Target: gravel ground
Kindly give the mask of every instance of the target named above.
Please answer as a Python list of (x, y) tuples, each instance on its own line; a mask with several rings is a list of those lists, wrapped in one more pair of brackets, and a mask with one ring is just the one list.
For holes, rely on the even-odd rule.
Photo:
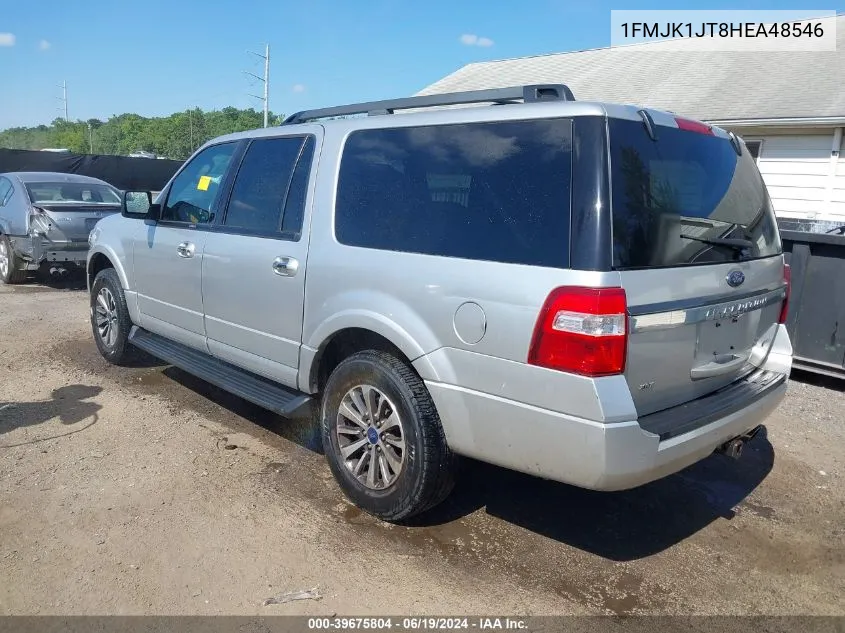
[[(786, 400), (738, 462), (716, 455), (676, 475), (635, 490), (617, 493), (590, 492), (466, 461), (458, 488), (447, 503), (412, 526), (389, 526), (359, 512), (342, 498), (320, 453), (309, 421), (282, 419), (153, 360), (132, 368), (112, 368), (98, 356), (90, 334), (85, 291), (73, 285), (0, 287), (0, 614), (460, 614), (679, 614), (845, 614), (845, 503), (845, 384), (796, 374)], [(322, 599), (263, 606), (264, 599), (289, 591), (316, 589)]]

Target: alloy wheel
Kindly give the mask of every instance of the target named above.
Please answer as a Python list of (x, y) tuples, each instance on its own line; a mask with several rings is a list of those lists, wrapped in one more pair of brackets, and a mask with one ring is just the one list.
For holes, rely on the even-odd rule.
[(384, 490), (396, 482), (403, 469), (407, 456), (403, 426), (398, 410), (390, 398), (377, 388), (367, 384), (356, 386), (349, 390), (341, 400), (336, 421), (336, 430), (339, 448), (345, 465), (357, 480), (369, 489)]
[(5, 278), (8, 273), (9, 267), (9, 255), (7, 247), (5, 241), (0, 241), (0, 277)]
[(99, 292), (96, 299), (95, 312), (95, 317), (98, 334), (102, 342), (109, 348), (113, 347), (117, 339), (118, 333), (118, 315), (116, 303), (113, 294), (107, 287), (102, 287)]

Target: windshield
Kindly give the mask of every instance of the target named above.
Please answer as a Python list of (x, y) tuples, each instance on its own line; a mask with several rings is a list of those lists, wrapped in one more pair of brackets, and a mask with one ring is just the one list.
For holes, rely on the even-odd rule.
[(42, 183), (25, 183), (31, 201), (36, 204), (41, 203), (50, 204), (73, 203), (119, 205), (121, 201), (119, 192), (114, 188), (106, 184), (90, 183), (76, 183), (72, 182), (56, 183), (46, 182)]
[(781, 246), (776, 221), (769, 197), (754, 160), (746, 149), (739, 157), (728, 139), (712, 135), (661, 126), (654, 141), (650, 138), (642, 122), (613, 119), (609, 123), (612, 178), (614, 265), (617, 269), (664, 267), (749, 260), (781, 254)]

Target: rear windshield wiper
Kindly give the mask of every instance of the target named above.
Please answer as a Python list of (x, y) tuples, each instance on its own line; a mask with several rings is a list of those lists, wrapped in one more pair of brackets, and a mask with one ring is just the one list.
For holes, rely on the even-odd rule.
[(716, 237), (712, 238), (704, 238), (681, 233), (679, 237), (715, 246), (724, 246), (739, 250), (749, 249), (753, 247), (753, 242), (747, 239), (733, 238), (720, 238)]

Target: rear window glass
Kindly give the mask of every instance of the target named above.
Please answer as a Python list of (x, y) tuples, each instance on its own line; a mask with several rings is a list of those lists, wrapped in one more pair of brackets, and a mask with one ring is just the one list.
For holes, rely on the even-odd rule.
[(340, 168), (336, 205), (335, 232), (340, 243), (370, 248), (552, 267), (567, 267), (568, 255), (571, 161), (571, 120), (546, 120), (465, 124), (358, 131), (351, 134), (346, 142)]
[(774, 211), (754, 159), (747, 150), (739, 157), (729, 140), (716, 136), (661, 126), (657, 127), (657, 141), (651, 140), (642, 122), (612, 119), (609, 123), (611, 161), (614, 267), (621, 269), (676, 266), (748, 260), (780, 254), (781, 248)]
[(65, 182), (61, 183), (43, 182), (33, 182), (25, 184), (30, 198), (33, 203), (76, 203), (117, 205), (121, 203), (120, 194), (113, 188), (105, 184)]

